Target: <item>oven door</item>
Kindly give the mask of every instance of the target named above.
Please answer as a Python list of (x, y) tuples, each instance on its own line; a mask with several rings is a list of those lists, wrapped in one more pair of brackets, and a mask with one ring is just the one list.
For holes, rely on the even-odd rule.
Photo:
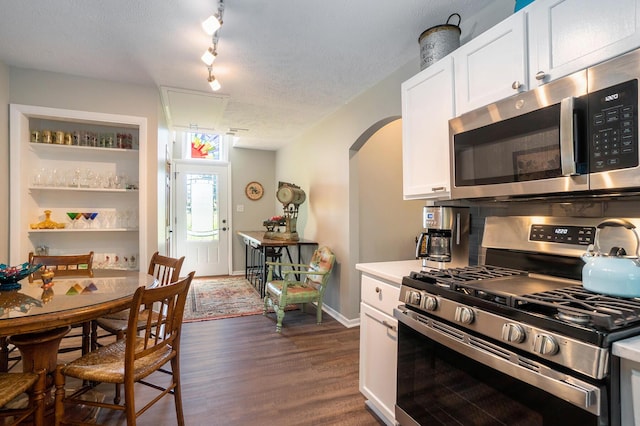
[(555, 81), (531, 91), (505, 99), (450, 120), (450, 130), (452, 195), (454, 199), (505, 196), (519, 196), (589, 190), (587, 128), (586, 70), (571, 76)]
[(606, 382), (589, 383), (561, 372), (444, 323), (409, 310), (394, 309), (394, 315), (399, 321), (396, 419), (402, 426), (429, 425), (598, 425), (609, 425)]

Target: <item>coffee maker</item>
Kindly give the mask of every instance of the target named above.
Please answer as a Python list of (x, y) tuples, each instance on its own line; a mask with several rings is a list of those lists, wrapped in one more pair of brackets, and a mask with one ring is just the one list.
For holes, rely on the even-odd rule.
[(435, 268), (440, 269), (469, 266), (469, 242), (470, 216), (468, 207), (438, 206), (423, 206), (423, 226), (426, 230), (417, 237), (416, 258), (421, 258), (423, 270)]

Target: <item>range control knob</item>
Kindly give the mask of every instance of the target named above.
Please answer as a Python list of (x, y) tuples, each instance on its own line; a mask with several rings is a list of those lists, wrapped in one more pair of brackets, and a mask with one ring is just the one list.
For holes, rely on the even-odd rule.
[(555, 338), (552, 336), (544, 334), (537, 334), (534, 341), (533, 351), (542, 355), (553, 355), (559, 352), (559, 346)]
[(513, 323), (504, 323), (502, 330), (502, 339), (507, 342), (516, 343), (521, 343), (525, 340), (526, 336), (525, 330), (521, 325)]
[(419, 306), (420, 305), (421, 297), (421, 292), (417, 291), (409, 291), (406, 296), (406, 298), (405, 302), (410, 304)]
[(422, 308), (428, 311), (434, 311), (436, 310), (438, 306), (438, 302), (436, 297), (428, 295), (423, 298)]
[(474, 312), (471, 308), (467, 307), (457, 306), (455, 312), (454, 319), (459, 322), (465, 324), (471, 324), (474, 320)]

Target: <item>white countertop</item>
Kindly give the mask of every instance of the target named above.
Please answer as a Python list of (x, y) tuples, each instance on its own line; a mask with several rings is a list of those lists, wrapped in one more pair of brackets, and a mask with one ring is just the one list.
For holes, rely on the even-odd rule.
[(612, 347), (612, 351), (614, 355), (619, 357), (625, 359), (640, 363), (640, 336), (633, 337), (613, 343)]
[(422, 261), (419, 259), (415, 259), (411, 260), (382, 262), (364, 263), (355, 264), (356, 269), (363, 272), (392, 282), (396, 284), (400, 285), (404, 276), (408, 276), (413, 271), (420, 271), (422, 267)]

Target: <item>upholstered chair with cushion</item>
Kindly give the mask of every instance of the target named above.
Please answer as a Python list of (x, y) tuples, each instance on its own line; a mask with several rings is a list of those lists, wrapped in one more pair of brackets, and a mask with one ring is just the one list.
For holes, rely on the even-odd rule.
[[(21, 424), (32, 416), (30, 423), (36, 426), (43, 426), (44, 416), (44, 393), (46, 385), (46, 371), (42, 370), (36, 373), (0, 373), (0, 420), (3, 420), (2, 425), (16, 425)], [(24, 393), (28, 393), (28, 402), (20, 404), (17, 398)]]
[[(177, 420), (175, 424), (184, 425), (180, 380), (180, 341), (185, 303), (194, 271), (185, 278), (166, 286), (150, 288), (140, 287), (135, 292), (129, 313), (128, 326), (124, 338), (101, 347), (65, 365), (59, 365), (55, 372), (55, 411), (56, 425), (64, 424), (65, 416), (65, 406), (70, 404), (96, 406), (125, 412), (127, 425), (136, 425), (136, 418), (167, 394), (173, 394)], [(82, 398), (83, 394), (94, 388), (97, 383), (111, 383), (124, 385), (124, 404), (113, 404)], [(135, 383), (150, 386), (159, 392), (141, 407), (136, 405), (134, 387)], [(166, 364), (170, 364), (171, 376), (168, 384), (153, 379), (152, 373), (163, 370)], [(70, 395), (66, 395), (65, 386), (67, 377), (75, 378), (84, 385)], [(140, 320), (147, 317), (144, 328), (140, 330)], [(165, 419), (165, 424), (174, 424), (173, 420)], [(159, 314), (152, 321), (152, 312)]]
[[(328, 282), (329, 276), (335, 261), (335, 254), (327, 247), (321, 247), (315, 251), (309, 264), (299, 264), (275, 262), (266, 262), (269, 268), (264, 303), (264, 315), (271, 306), (275, 310), (277, 322), (276, 331), (281, 333), (282, 325), (285, 314), (285, 306), (293, 304), (301, 304), (303, 311), (305, 303), (316, 303), (317, 324), (322, 322), (322, 306), (324, 293)], [(282, 280), (274, 280), (274, 272), (278, 268), (282, 275)]]

